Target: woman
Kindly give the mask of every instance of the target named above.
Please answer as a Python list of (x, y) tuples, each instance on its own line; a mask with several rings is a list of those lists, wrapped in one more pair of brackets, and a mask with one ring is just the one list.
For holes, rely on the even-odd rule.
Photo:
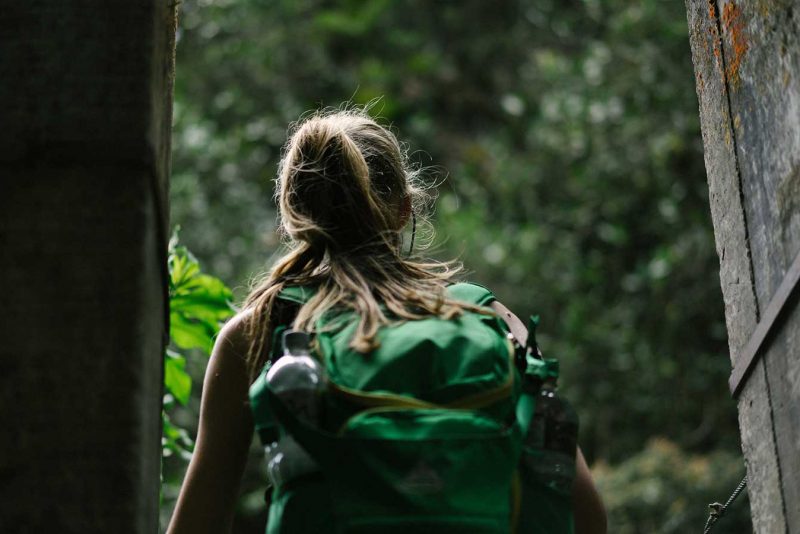
[[(313, 332), (320, 319), (335, 310), (349, 311), (356, 319), (349, 345), (356, 357), (368, 355), (380, 347), (379, 330), (387, 325), (431, 319), (451, 320), (465, 314), (491, 314), (484, 306), (456, 299), (448, 288), (459, 271), (457, 264), (413, 261), (401, 249), (401, 232), (410, 221), (416, 227), (416, 216), (428, 200), (423, 189), (417, 185), (404, 152), (394, 135), (359, 109), (312, 115), (295, 126), (280, 166), (276, 194), (280, 209), (282, 229), (291, 241), (291, 250), (277, 262), (267, 278), (249, 296), (242, 312), (224, 326), (218, 338), (205, 376), (196, 446), (168, 533), (229, 532), (254, 423), (248, 401), (248, 389), (273, 353), (273, 333), (279, 325)], [(577, 451), (577, 473), (572, 491), (576, 533), (605, 533), (605, 515), (581, 452)], [(289, 287), (313, 288), (312, 296), (298, 305), (287, 306), (280, 293)], [(429, 380), (421, 375), (419, 383)]]

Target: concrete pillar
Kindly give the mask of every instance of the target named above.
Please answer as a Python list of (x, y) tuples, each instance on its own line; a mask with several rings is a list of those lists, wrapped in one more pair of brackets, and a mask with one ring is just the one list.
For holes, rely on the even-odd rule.
[(152, 533), (158, 530), (162, 357), (168, 325), (165, 256), (168, 219), (167, 199), (176, 6), (153, 0), (64, 1), (60, 0), (5, 1), (0, 3), (0, 419), (0, 532)]
[(733, 372), (731, 384), (738, 401), (742, 446), (747, 465), (748, 489), (756, 533), (800, 533), (800, 387), (800, 312), (794, 287), (800, 271), (800, 6), (793, 0), (686, 0), (714, 228), (719, 258)]

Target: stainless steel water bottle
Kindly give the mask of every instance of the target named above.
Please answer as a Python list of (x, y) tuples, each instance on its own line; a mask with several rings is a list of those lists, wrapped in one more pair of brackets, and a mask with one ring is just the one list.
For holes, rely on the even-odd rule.
[[(283, 403), (294, 416), (309, 425), (319, 425), (321, 421), (321, 395), (325, 388), (326, 380), (324, 368), (310, 353), (310, 337), (305, 331), (289, 330), (283, 333), (283, 354), (270, 368), (266, 377), (269, 388)], [(280, 439), (266, 447), (268, 466), (268, 474), (273, 484), (279, 486), (302, 475), (318, 470), (318, 466), (314, 460), (286, 430), (282, 429)]]

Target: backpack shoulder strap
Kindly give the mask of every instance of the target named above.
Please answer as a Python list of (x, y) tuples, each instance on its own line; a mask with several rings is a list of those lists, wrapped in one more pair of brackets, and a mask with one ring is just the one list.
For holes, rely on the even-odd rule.
[(455, 299), (483, 306), (491, 307), (503, 321), (507, 325), (508, 329), (520, 345), (524, 347), (527, 340), (527, 329), (521, 320), (505, 306), (499, 302), (491, 291), (480, 285), (472, 283), (457, 283), (447, 287), (447, 291), (450, 296)]
[(278, 298), (298, 304), (302, 305), (312, 298), (316, 291), (315, 288), (307, 286), (285, 286), (278, 295)]
[(518, 342), (520, 346), (525, 347), (527, 342), (528, 332), (526, 327), (522, 321), (504, 305), (498, 301), (496, 299), (490, 303), (490, 307), (496, 312), (505, 323), (516, 341)]
[(446, 291), (451, 298), (462, 301), (481, 306), (489, 306), (492, 301), (496, 300), (495, 296), (486, 288), (477, 284), (462, 282), (453, 284), (447, 287)]

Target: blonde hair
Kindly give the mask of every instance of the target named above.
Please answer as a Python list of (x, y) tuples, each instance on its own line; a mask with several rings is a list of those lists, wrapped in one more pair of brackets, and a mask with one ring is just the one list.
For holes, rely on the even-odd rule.
[(430, 196), (418, 184), (405, 152), (393, 133), (373, 120), (363, 108), (314, 113), (292, 126), (279, 168), (276, 190), (282, 232), (288, 239), (289, 250), (251, 292), (245, 302), (245, 309), (250, 312), (248, 324), (249, 341), (248, 364), (253, 377), (266, 362), (271, 343), (271, 312), (276, 297), (283, 288), (292, 285), (316, 287), (315, 295), (300, 308), (293, 322), (293, 328), (314, 332), (317, 321), (330, 309), (350, 309), (358, 315), (359, 322), (350, 346), (359, 353), (367, 353), (378, 347), (376, 335), (379, 327), (398, 320), (411, 320), (431, 316), (451, 318), (474, 306), (452, 300), (446, 296), (445, 287), (461, 269), (458, 263), (426, 261), (404, 257), (399, 249), (401, 232), (410, 216), (420, 215)]

